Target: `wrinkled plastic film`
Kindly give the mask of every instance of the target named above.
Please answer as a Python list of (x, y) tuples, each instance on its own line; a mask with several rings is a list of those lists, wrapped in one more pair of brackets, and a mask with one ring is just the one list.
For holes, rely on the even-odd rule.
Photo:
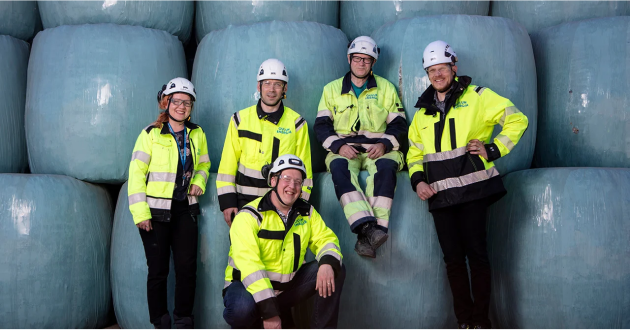
[(43, 26), (47, 29), (65, 25), (75, 25), (109, 23), (120, 25), (127, 25), (140, 26), (165, 31), (176, 36), (183, 42), (187, 42), (192, 32), (192, 25), (195, 5), (193, 1), (128, 1), (107, 0), (103, 1), (43, 1), (39, 3)]
[(111, 293), (109, 277), (109, 254), (112, 214), (112, 202), (105, 189), (64, 176), (42, 175), (0, 174), (0, 183), (3, 188), (0, 192), (0, 291), (0, 314), (3, 320), (3, 326), (9, 328), (101, 328), (107, 325), (111, 302)]
[(426, 16), (450, 14), (479, 15), (484, 16), (488, 16), (490, 1), (406, 1), (397, 0), (393, 1), (341, 1), (340, 6), (340, 28), (347, 35), (350, 40), (362, 35), (370, 35), (383, 25), (389, 23), (402, 19), (420, 16)]
[(0, 77), (0, 112), (0, 152), (0, 173), (18, 173), (25, 172), (28, 167), (27, 152), (24, 125), (24, 117), (26, 93), (26, 79), (29, 51), (29, 47), (26, 42), (9, 36), (0, 36)]
[(177, 38), (163, 31), (139, 27), (108, 24), (95, 24), (76, 26), (63, 26), (46, 30), (38, 34), (33, 44), (28, 72), (26, 111), (26, 126), (29, 162), (33, 173), (59, 174), (68, 175), (84, 181), (108, 183), (122, 183), (127, 180), (129, 163), (135, 142), (142, 129), (155, 121), (159, 112), (155, 95), (164, 83), (175, 77), (186, 77), (186, 64), (182, 44)]
[(630, 17), (610, 17), (563, 24), (542, 30), (532, 35), (533, 45), (535, 52), (539, 86), (539, 112), (540, 120), (534, 161), (537, 167), (589, 166), (598, 167), (630, 167), (630, 98), (627, 91), (630, 87), (630, 51), (627, 46), (630, 41)]

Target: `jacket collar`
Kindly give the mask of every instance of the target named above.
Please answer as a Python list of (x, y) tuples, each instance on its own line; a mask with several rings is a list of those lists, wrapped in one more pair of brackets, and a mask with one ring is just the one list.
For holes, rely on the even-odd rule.
[[(466, 88), (471, 84), (472, 78), (467, 76), (456, 76), (454, 83), (453, 81), (454, 86), (453, 90), (449, 97), (445, 100), (446, 104), (445, 109), (445, 113), (447, 113), (454, 102), (456, 100), (461, 96)], [(415, 108), (426, 108), (425, 115), (435, 115), (439, 110), (434, 103), (434, 97), (436, 90), (431, 84), (425, 91), (418, 99)]]
[[(187, 120), (187, 121), (184, 122), (184, 126), (189, 129), (191, 130), (195, 129), (199, 127), (198, 125), (191, 122)], [(162, 128), (160, 133), (163, 134), (170, 134), (170, 129), (169, 131), (168, 123), (163, 123)]]
[(259, 119), (265, 119), (274, 124), (277, 125), (282, 117), (282, 116), (284, 112), (284, 106), (281, 100), (280, 102), (279, 107), (279, 109), (272, 113), (267, 113), (263, 111), (261, 106), (262, 100), (260, 98), (257, 104), (257, 114)]
[[(311, 208), (311, 204), (299, 197), (293, 205), (291, 211), (292, 214), (296, 214), (296, 212), (303, 216), (308, 216)], [(277, 212), (276, 209), (271, 200), (271, 194), (274, 193), (271, 189), (263, 197), (260, 201), (258, 205), (258, 211), (261, 212), (270, 211)], [(296, 216), (290, 216), (290, 219), (295, 219)]]
[[(351, 79), (351, 75), (352, 73), (350, 71), (344, 76), (343, 80), (341, 94), (344, 94), (349, 93), (352, 88)], [(373, 74), (370, 74), (367, 79), (367, 84), (366, 89), (369, 89), (377, 87), (377, 85), (376, 80)]]

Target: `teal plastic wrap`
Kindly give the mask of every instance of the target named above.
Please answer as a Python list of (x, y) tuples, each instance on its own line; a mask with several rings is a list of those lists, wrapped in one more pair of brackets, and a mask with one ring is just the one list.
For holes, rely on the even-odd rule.
[(214, 30), (224, 29), (230, 25), (242, 25), (276, 20), (283, 21), (311, 21), (338, 27), (339, 15), (339, 2), (315, 0), (307, 1), (274, 1), (259, 0), (255, 1), (196, 1), (196, 10), (195, 27), (197, 40), (202, 40), (204, 36)]
[[(340, 6), (340, 28), (347, 35), (350, 40), (362, 35), (370, 35), (383, 25), (392, 22), (402, 19), (420, 16), (425, 16), (449, 14), (458, 14), (487, 16), (489, 11), (490, 1), (408, 1), (397, 0), (393, 1), (341, 1)], [(421, 56), (423, 49), (420, 49)]]
[[(397, 188), (393, 202), (389, 228), (389, 238), (385, 244), (378, 249), (376, 259), (361, 257), (353, 250), (357, 239), (356, 234), (352, 233), (336, 196), (330, 173), (320, 173), (316, 175), (312, 198), (313, 205), (326, 223), (338, 236), (347, 273), (341, 298), (339, 317), (339, 328), (438, 328), (453, 328), (457, 326), (452, 306), (452, 300), (441, 251), (431, 214), (428, 211), (428, 203), (420, 200), (411, 188), (408, 172), (400, 172), (397, 176)], [(308, 325), (310, 318), (303, 311), (308, 308), (301, 306), (296, 323)], [(365, 190), (367, 171), (362, 171), (359, 177), (359, 183)]]
[(106, 190), (98, 186), (82, 182), (69, 177), (53, 175), (0, 174), (0, 233), (0, 314), (3, 328), (101, 328), (108, 325), (111, 300), (109, 273), (109, 250), (112, 216), (112, 202)]
[(539, 99), (539, 113), (540, 117), (534, 163), (538, 167), (575, 167), (580, 166), (603, 167), (630, 167), (630, 97), (628, 93), (630, 86), (630, 50), (627, 46), (630, 42), (630, 16), (597, 19), (568, 23), (542, 30), (532, 36), (538, 73)]
[(159, 113), (156, 97), (157, 91), (173, 77), (186, 77), (186, 65), (183, 47), (177, 38), (163, 31), (138, 27), (107, 24), (64, 26), (46, 30), (38, 34), (34, 41), (28, 69), (26, 112), (25, 117), (29, 162), (32, 173), (59, 174), (68, 175), (85, 181), (109, 183), (122, 183), (127, 180), (129, 163), (135, 142), (142, 129), (154, 121)]
[(16, 173), (25, 172), (28, 166), (27, 153), (24, 126), (24, 114), (26, 94), (26, 79), (29, 51), (29, 47), (26, 42), (9, 36), (0, 35), (0, 77), (0, 118), (0, 156), (0, 173)]
[(37, 1), (0, 1), (0, 35), (9, 35), (19, 39), (27, 41), (33, 38), (37, 32), (41, 30), (42, 26), (38, 9)]
[[(129, 209), (127, 183), (125, 183), (120, 190), (117, 201), (113, 224), (111, 243), (111, 271), (110, 275), (112, 287), (112, 294), (117, 322), (122, 329), (152, 329), (153, 325), (150, 322), (147, 299), (147, 277), (148, 273), (147, 262), (143, 245), (139, 230), (135, 225)], [(170, 271), (167, 282), (168, 310), (172, 314), (174, 306), (174, 291), (175, 285), (174, 266), (171, 257)]]
[(275, 21), (244, 26), (231, 26), (223, 30), (214, 31), (207, 35), (199, 45), (195, 59), (192, 79), (197, 91), (197, 101), (191, 118), (205, 129), (208, 141), (208, 149), (212, 165), (211, 171), (217, 172), (230, 117), (236, 112), (257, 103), (256, 77), (260, 64), (266, 59), (277, 58), (285, 64), (289, 78), (287, 98), (283, 103), (297, 112), (307, 121), (312, 153), (313, 172), (325, 171), (324, 159), (326, 152), (316, 138), (313, 127), (324, 86), (332, 80), (342, 77), (349, 69), (346, 56), (348, 41), (344, 34), (339, 30), (330, 26), (311, 22), (282, 22)]
[[(147, 267), (142, 241), (137, 228), (134, 224), (129, 208), (127, 196), (127, 183), (121, 189), (117, 204), (112, 236), (111, 259), (111, 277), (114, 307), (119, 325), (123, 328), (151, 328), (149, 317), (146, 293)], [(199, 198), (201, 213), (198, 217), (199, 230), (197, 284), (194, 313), (196, 328), (228, 328), (222, 317), (223, 309), (222, 290), (224, 286), (224, 276), (230, 244), (229, 237), (229, 228), (223, 219), (223, 215), (218, 206), (218, 200), (215, 183), (216, 174), (212, 173), (209, 178), (205, 194)], [(169, 310), (172, 314), (174, 304), (175, 272), (171, 261), (168, 283), (168, 300)]]
[[(472, 84), (489, 88), (500, 95), (509, 99), (528, 117), (529, 126), (516, 147), (505, 157), (494, 161), (501, 174), (530, 168), (532, 161), (536, 137), (537, 113), (536, 70), (530, 38), (524, 28), (508, 19), (491, 17), (459, 15), (446, 15), (405, 19), (381, 27), (372, 36), (381, 48), (381, 53), (373, 71), (385, 77), (398, 87), (409, 124), (417, 110), (414, 106), (418, 99), (430, 84), (428, 77), (423, 68), (422, 55), (425, 47), (432, 41), (443, 40), (450, 44), (458, 56), (458, 75), (472, 76)], [(496, 125), (493, 138), (500, 132), (502, 126)]]
[(494, 327), (523, 329), (618, 328), (626, 329), (630, 327), (630, 245), (628, 241), (630, 234), (630, 169), (572, 168), (526, 170), (508, 174), (504, 179), (508, 194), (489, 209), (488, 249), (492, 268), (492, 286), (491, 313)]
[(128, 1), (106, 0), (104, 1), (40, 1), (39, 5), (43, 27), (47, 29), (65, 25), (74, 25), (108, 23), (123, 25), (133, 25), (165, 31), (176, 36), (183, 42), (187, 42), (192, 33), (194, 12), (194, 1)]
[(509, 18), (521, 24), (531, 33), (549, 27), (563, 23), (601, 17), (630, 15), (630, 7), (627, 1), (493, 1), (491, 8), (491, 15)]

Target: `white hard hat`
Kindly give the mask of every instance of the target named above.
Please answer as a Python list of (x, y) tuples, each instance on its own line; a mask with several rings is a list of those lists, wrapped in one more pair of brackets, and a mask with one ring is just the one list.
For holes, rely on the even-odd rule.
[(360, 36), (351, 41), (348, 47), (347, 55), (358, 53), (368, 55), (372, 57), (377, 61), (380, 50), (377, 46), (376, 42), (371, 38), (367, 36)]
[(265, 61), (261, 64), (257, 76), (257, 81), (263, 81), (261, 80), (271, 79), (280, 80), (288, 83), (289, 78), (284, 64), (280, 60), (271, 58)]
[(423, 53), (423, 67), (425, 70), (429, 67), (437, 64), (450, 63), (454, 63), (458, 61), (457, 55), (454, 51), (446, 42), (440, 40), (436, 40), (438, 41), (431, 42), (425, 49)]
[(273, 175), (282, 171), (286, 169), (295, 169), (299, 170), (302, 174), (303, 180), (306, 176), (306, 170), (305, 166), (303, 162), (300, 158), (295, 155), (291, 154), (286, 154), (279, 157), (271, 164), (263, 166), (261, 172), (263, 176), (267, 181), (268, 185), (271, 186), (271, 179)]
[(194, 86), (189, 80), (184, 78), (179, 77), (173, 79), (169, 81), (163, 90), (162, 95), (169, 95), (175, 93), (185, 93), (191, 96), (193, 101), (197, 100), (196, 99), (196, 94)]

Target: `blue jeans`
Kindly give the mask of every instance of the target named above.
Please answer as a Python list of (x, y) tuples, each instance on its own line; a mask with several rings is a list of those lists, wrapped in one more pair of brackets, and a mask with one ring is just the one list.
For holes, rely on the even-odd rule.
[[(262, 322), (252, 295), (247, 291), (241, 282), (233, 282), (225, 291), (223, 302), (225, 307), (223, 314), (225, 320), (233, 329), (244, 328), (262, 328)], [(302, 266), (298, 271), (287, 289), (277, 296), (280, 311), (284, 311), (306, 300), (318, 292), (315, 290), (318, 268), (317, 261), (312, 261)], [(310, 328), (337, 328), (340, 298), (345, 278), (345, 267), (343, 266), (335, 279), (335, 292), (327, 298), (322, 298), (317, 294), (314, 304), (314, 308)]]

